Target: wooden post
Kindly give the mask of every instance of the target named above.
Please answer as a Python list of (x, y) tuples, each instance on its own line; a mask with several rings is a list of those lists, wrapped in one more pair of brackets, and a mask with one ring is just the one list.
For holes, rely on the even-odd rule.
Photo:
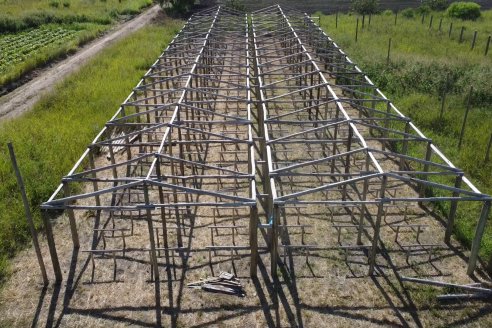
[(484, 202), (480, 216), (475, 233), (475, 235), (472, 243), (471, 252), (468, 264), (467, 274), (472, 275), (476, 267), (476, 263), (478, 258), (481, 240), (483, 235), (487, 220), (490, 212), (491, 202), (490, 200)]
[(368, 23), (369, 27), (371, 24), (372, 14), (369, 14), (369, 18)]
[(492, 36), (489, 35), (487, 41), (484, 55), (486, 56), (488, 54), (489, 48), (491, 41)]
[(384, 202), (386, 185), (387, 181), (387, 177), (384, 175), (382, 178), (382, 182), (380, 192), (380, 197), (381, 201), (378, 205), (378, 209), (376, 221), (372, 243), (372, 245), (369, 256), (369, 275), (373, 275), (374, 271), (376, 255), (378, 246), (380, 230), (381, 222), (382, 217), (384, 213)]
[(465, 114), (459, 138), (458, 149), (461, 149), (462, 142), (464, 135), (465, 128), (469, 111), (470, 110), (471, 98), (473, 91), (473, 86), (471, 86), (470, 89), (466, 107)]
[(258, 248), (258, 242), (257, 238), (258, 224), (258, 210), (256, 206), (252, 206), (250, 210), (250, 222), (249, 226), (250, 234), (249, 232), (250, 238), (251, 257), (250, 262), (250, 277), (257, 277)]
[(46, 211), (42, 211), (41, 216), (42, 214), (43, 223), (45, 227), (46, 236), (49, 249), (52, 263), (55, 276), (55, 283), (60, 284), (62, 280), (62, 275), (60, 266), (57, 254), (56, 247), (54, 240), (52, 228), (51, 224), (49, 220), (48, 214)]
[[(75, 249), (78, 249), (80, 246), (77, 228), (73, 209), (66, 209), (69, 219), (70, 226), (73, 245)], [(67, 182), (63, 182), (64, 196), (69, 198), (70, 194), (70, 190)]]
[(459, 42), (460, 44), (463, 40), (463, 36), (465, 27), (463, 25), (460, 32)]
[(476, 42), (477, 34), (479, 32), (475, 31), (474, 32), (474, 33), (471, 46), (471, 50), (473, 50), (475, 46)]
[(452, 33), (453, 23), (452, 21), (450, 24), (449, 32), (448, 33), (448, 37), (450, 38)]
[(441, 32), (442, 28), (442, 23), (443, 19), (441, 16), (439, 23), (438, 31)]
[(30, 209), (29, 202), (27, 197), (23, 180), (17, 162), (13, 146), (11, 142), (9, 142), (8, 147), (12, 164), (14, 169), (21, 195), (24, 207), (26, 218), (28, 222), (29, 229), (31, 234), (37, 258), (40, 268), (43, 280), (45, 286), (49, 284), (49, 282), (40, 248), (37, 234)]
[(358, 40), (358, 30), (359, 22), (359, 18), (357, 18), (356, 23), (355, 39), (355, 42), (359, 41)]
[[(425, 160), (426, 162), (430, 162), (432, 154), (432, 146), (431, 148), (432, 142), (428, 140), (426, 149)], [(419, 196), (420, 198), (424, 198), (425, 196), (426, 186), (423, 184), (421, 184), (419, 190)], [(429, 164), (427, 163), (425, 163), (423, 168), (423, 172), (428, 172), (429, 170)], [(428, 178), (428, 176), (427, 175), (423, 175), (422, 180), (427, 180)], [(418, 203), (421, 204), (421, 202)]]
[(429, 29), (433, 28), (432, 27), (433, 21), (433, 15), (431, 15), (429, 25)]
[[(453, 230), (456, 213), (458, 204), (458, 200), (452, 200), (448, 218), (448, 223), (446, 228), (445, 237), (445, 242), (448, 243), (450, 242), (450, 238)], [(456, 177), (455, 183), (454, 187), (458, 189), (462, 187), (461, 186), (463, 175), (461, 174), (457, 176)], [(459, 193), (455, 191), (452, 195), (454, 196), (452, 197), (458, 197)]]
[(386, 59), (387, 65), (389, 65), (390, 60), (390, 56), (391, 44), (392, 40), (393, 39), (389, 38), (388, 46), (387, 57), (387, 61)]
[(425, 15), (423, 12), (421, 20), (421, 24), (423, 24), (424, 23)]
[(338, 25), (338, 10), (336, 13), (336, 26), (335, 26), (337, 29)]
[(396, 10), (395, 15), (395, 17), (394, 24), (397, 25), (398, 14), (398, 10)]
[(365, 25), (365, 15), (362, 15), (362, 27), (360, 28), (364, 29)]
[(449, 79), (449, 77), (448, 75), (446, 86), (443, 90), (441, 98), (441, 108), (439, 118), (441, 121), (443, 118), (444, 111), (445, 105), (445, 101), (447, 92), (447, 88)]
[(492, 133), (491, 133), (488, 144), (485, 157), (485, 163), (489, 162), (490, 160), (490, 152), (492, 144)]

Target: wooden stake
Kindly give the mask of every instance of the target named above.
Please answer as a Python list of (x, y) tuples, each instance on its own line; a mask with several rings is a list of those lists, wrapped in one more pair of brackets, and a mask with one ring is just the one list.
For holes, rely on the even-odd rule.
[(472, 275), (476, 267), (476, 262), (477, 262), (480, 245), (485, 228), (486, 223), (490, 212), (491, 201), (485, 201), (483, 206), (477, 226), (472, 244), (470, 257), (469, 259), (467, 273), (468, 275)]
[(397, 25), (398, 11), (398, 9), (395, 13), (395, 19), (394, 24)]
[(442, 23), (443, 19), (441, 16), (439, 23), (438, 31), (441, 32), (442, 28)]
[[(451, 205), (448, 218), (448, 223), (446, 228), (445, 237), (445, 242), (448, 243), (450, 242), (450, 238), (453, 230), (456, 213), (458, 204), (458, 200), (453, 200), (452, 202), (451, 200)], [(454, 187), (458, 189), (462, 187), (461, 186), (463, 176), (461, 174), (456, 177), (456, 178)], [(458, 197), (459, 193), (455, 191), (454, 193), (453, 191), (453, 197)]]
[(460, 44), (463, 40), (463, 36), (465, 27), (463, 25), (460, 32), (459, 42)]
[(492, 36), (489, 35), (487, 41), (484, 55), (486, 56), (488, 54), (489, 48), (491, 41)]
[(485, 157), (485, 163), (489, 162), (490, 160), (490, 154), (492, 143), (492, 133), (491, 133), (488, 144)]
[(424, 22), (425, 14), (422, 14), (421, 23), (422, 25)]
[(452, 33), (453, 24), (451, 21), (448, 35), (449, 39), (450, 38)]
[(479, 32), (475, 31), (474, 32), (474, 33), (471, 46), (471, 50), (473, 50), (475, 46), (476, 42), (477, 34)]
[(338, 26), (338, 10), (336, 13), (336, 29)]
[(433, 19), (433, 15), (431, 15), (429, 25), (429, 29), (433, 28), (432, 27)]
[(387, 57), (387, 61), (386, 59), (387, 65), (389, 65), (390, 60), (390, 56), (391, 44), (392, 40), (393, 39), (389, 38), (388, 46)]
[(359, 41), (358, 40), (358, 32), (359, 22), (359, 18), (357, 18), (356, 23), (355, 39), (355, 42)]
[(14, 169), (21, 195), (24, 207), (26, 218), (28, 222), (29, 229), (31, 234), (37, 258), (40, 268), (43, 280), (44, 286), (48, 285), (49, 281), (47, 275), (43, 259), (40, 249), (39, 243), (29, 204), (26, 193), (23, 180), (17, 162), (13, 146), (11, 142), (8, 142), (8, 147), (12, 164)]
[(362, 15), (362, 29), (364, 29), (365, 25), (365, 15)]
[(471, 86), (470, 89), (468, 97), (467, 104), (465, 112), (465, 114), (459, 138), (458, 149), (461, 149), (461, 147), (464, 135), (465, 128), (469, 111), (470, 110), (471, 98), (473, 91), (473, 86)]

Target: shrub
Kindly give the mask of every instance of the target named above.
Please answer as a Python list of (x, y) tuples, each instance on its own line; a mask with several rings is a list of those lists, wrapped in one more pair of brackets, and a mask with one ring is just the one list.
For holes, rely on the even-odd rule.
[(431, 12), (431, 10), (429, 6), (424, 4), (424, 5), (419, 6), (416, 10), (417, 13), (420, 14), (427, 14)]
[(447, 8), (446, 14), (450, 17), (459, 18), (465, 20), (475, 20), (481, 16), (480, 7), (477, 3), (471, 2), (454, 2)]
[(71, 4), (69, 3), (71, 2), (65, 1), (63, 3), (63, 7), (68, 8), (69, 8)]
[(423, 0), (423, 2), (422, 3), (427, 6), (432, 10), (437, 11), (441, 11), (445, 10), (448, 6), (448, 0)]
[(49, 4), (50, 7), (57, 8), (59, 7), (59, 2), (57, 1), (50, 1)]
[(386, 16), (390, 16), (394, 14), (392, 10), (388, 9), (386, 10), (384, 10), (381, 14)]
[(358, 13), (363, 15), (372, 14), (376, 14), (379, 10), (379, 1), (377, 0), (353, 0), (352, 3), (352, 10)]
[(405, 17), (406, 18), (414, 18), (416, 14), (414, 9), (412, 8), (406, 8), (400, 12), (401, 16)]

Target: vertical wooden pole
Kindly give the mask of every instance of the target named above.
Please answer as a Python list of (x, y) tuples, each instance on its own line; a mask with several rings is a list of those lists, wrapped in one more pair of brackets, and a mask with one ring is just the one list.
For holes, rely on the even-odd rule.
[(442, 23), (443, 19), (441, 16), (439, 23), (438, 31), (441, 32), (442, 28)]
[(365, 15), (362, 15), (362, 24), (361, 28), (364, 29), (365, 25)]
[(46, 211), (42, 211), (41, 216), (42, 214), (43, 223), (45, 227), (46, 236), (49, 249), (52, 263), (55, 276), (55, 280), (56, 284), (60, 284), (62, 280), (62, 275), (55, 244), (53, 234), (51, 223), (49, 220), (48, 214)]
[(148, 185), (144, 183), (144, 199), (146, 206), (146, 213), (148, 229), (151, 257), (152, 264), (154, 272), (154, 277), (155, 293), (156, 315), (156, 320), (160, 327), (161, 317), (160, 289), (160, 279), (155, 244), (154, 231), (152, 217), (152, 211), (150, 207), (150, 202), (148, 189)]
[[(80, 247), (78, 234), (75, 217), (73, 209), (67, 209), (67, 214), (68, 214), (70, 226), (73, 245), (76, 250)], [(63, 182), (63, 186), (65, 198), (70, 196), (70, 190), (69, 186), (67, 182)]]
[(424, 23), (425, 15), (423, 12), (421, 20), (421, 24), (423, 24)]
[(429, 29), (433, 28), (432, 27), (433, 21), (433, 15), (431, 15), (429, 25)]
[(398, 14), (398, 10), (396, 10), (395, 15), (394, 25), (397, 25)]
[(490, 160), (490, 154), (492, 143), (492, 133), (491, 133), (488, 144), (485, 157), (485, 163), (489, 162)]
[(373, 14), (369, 14), (368, 25), (369, 27), (371, 25), (372, 15)]
[(359, 41), (358, 40), (358, 32), (359, 22), (359, 18), (357, 18), (356, 23), (355, 39), (355, 42)]
[(476, 263), (478, 258), (481, 240), (484, 232), (487, 220), (490, 212), (491, 202), (490, 200), (484, 202), (480, 216), (477, 226), (472, 244), (470, 257), (469, 259), (467, 273), (468, 275), (472, 275), (476, 267)]
[(393, 39), (389, 38), (388, 47), (387, 55), (387, 59), (386, 61), (387, 65), (389, 65), (390, 59), (391, 44), (392, 40)]
[(449, 29), (448, 36), (450, 39), (452, 32), (453, 24), (451, 21)]
[(380, 228), (381, 224), (381, 220), (384, 213), (384, 204), (385, 192), (387, 181), (387, 177), (383, 175), (382, 182), (380, 192), (380, 198), (381, 200), (378, 205), (378, 210), (376, 219), (376, 223), (374, 228), (374, 232), (373, 236), (372, 245), (369, 256), (369, 275), (373, 275), (374, 271), (376, 255), (379, 241)]
[(336, 25), (335, 27), (338, 28), (338, 10), (336, 13), (336, 23), (335, 21)]
[(250, 221), (249, 226), (250, 234), (249, 232), (250, 238), (251, 257), (250, 262), (250, 277), (257, 277), (258, 248), (258, 242), (257, 238), (258, 224), (258, 211), (257, 206), (253, 206), (250, 210)]
[[(458, 200), (452, 200), (448, 218), (448, 223), (446, 228), (445, 237), (445, 242), (448, 243), (450, 242), (450, 238), (453, 231), (455, 218), (458, 204)], [(456, 178), (454, 187), (458, 189), (462, 187), (461, 186), (463, 175), (459, 174)], [(455, 191), (452, 195), (454, 197), (458, 197), (459, 193)]]
[(463, 25), (460, 32), (459, 42), (460, 44), (463, 40), (463, 36), (465, 27)]
[(475, 31), (474, 32), (474, 33), (471, 46), (471, 50), (473, 50), (475, 46), (476, 42), (477, 34), (479, 32)]
[(484, 55), (486, 56), (488, 53), (491, 41), (492, 36), (489, 35), (487, 41)]
[(24, 207), (25, 213), (29, 228), (32, 238), (38, 262), (41, 272), (43, 280), (44, 286), (48, 285), (49, 282), (40, 248), (37, 234), (33, 220), (32, 215), (27, 197), (23, 180), (17, 162), (13, 146), (11, 142), (8, 142), (8, 147), (12, 164), (14, 169), (21, 195)]
[(473, 86), (471, 86), (470, 89), (468, 97), (467, 104), (465, 112), (465, 114), (459, 138), (458, 149), (461, 149), (463, 139), (466, 125), (468, 115), (470, 108), (471, 101), (471, 97), (473, 92)]
[(441, 100), (441, 108), (439, 118), (441, 121), (443, 118), (444, 111), (445, 105), (446, 93), (446, 89), (444, 89), (442, 93)]
[[(430, 162), (432, 154), (432, 149), (431, 147), (432, 143), (430, 140), (427, 144), (426, 150), (425, 159), (426, 162)], [(420, 198), (424, 198), (425, 196), (426, 187), (423, 183), (422, 185), (421, 183), (419, 191), (419, 196)], [(423, 169), (424, 172), (428, 172), (429, 170), (429, 164), (427, 163), (425, 163)], [(428, 179), (427, 175), (423, 175), (422, 178), (422, 180), (426, 180)]]

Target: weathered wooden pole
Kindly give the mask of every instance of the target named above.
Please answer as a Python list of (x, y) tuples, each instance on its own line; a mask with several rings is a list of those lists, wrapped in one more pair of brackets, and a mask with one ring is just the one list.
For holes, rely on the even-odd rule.
[(438, 31), (441, 32), (442, 28), (442, 24), (443, 18), (441, 17), (439, 22)]
[(424, 23), (425, 15), (423, 12), (421, 20), (421, 24), (423, 24)]
[[(458, 204), (458, 200), (452, 200), (450, 209), (448, 217), (448, 222), (445, 233), (445, 242), (448, 243), (450, 242), (451, 235), (453, 231), (455, 218), (456, 216), (457, 208)], [(459, 174), (460, 175), (456, 176), (455, 183), (454, 187), (457, 189), (461, 188), (462, 181), (463, 175)], [(459, 193), (456, 191), (454, 191), (452, 196), (456, 198), (459, 197)]]
[(459, 139), (458, 148), (459, 149), (461, 149), (463, 137), (464, 137), (464, 133), (468, 115), (471, 105), (471, 98), (473, 91), (473, 86), (471, 86), (470, 89), (468, 97), (467, 104), (465, 112), (464, 120), (463, 121)]
[(486, 43), (485, 51), (484, 55), (486, 56), (488, 54), (489, 48), (491, 41), (492, 36), (489, 35)]
[(387, 55), (387, 59), (386, 61), (387, 65), (389, 65), (390, 59), (391, 44), (392, 40), (393, 39), (389, 38), (388, 47)]
[(373, 14), (369, 14), (368, 25), (370, 26), (371, 25), (372, 15)]
[(397, 25), (398, 13), (398, 9), (395, 13), (395, 19), (394, 24)]
[(492, 133), (491, 133), (488, 144), (485, 157), (485, 163), (486, 163), (490, 161), (490, 153), (492, 145)]
[(475, 31), (474, 32), (474, 33), (471, 45), (471, 50), (473, 50), (475, 46), (476, 42), (477, 34), (479, 32)]
[(362, 24), (361, 28), (364, 29), (365, 25), (365, 15), (362, 15)]
[(433, 15), (431, 15), (429, 25), (429, 29), (433, 28), (432, 27), (433, 21)]
[(387, 177), (384, 175), (382, 178), (380, 193), (380, 201), (378, 205), (378, 208), (374, 232), (371, 248), (369, 255), (369, 270), (368, 274), (373, 276), (375, 266), (377, 249), (378, 249), (381, 222), (384, 212), (384, 204), (385, 192), (387, 181)]
[(24, 207), (25, 213), (32, 239), (43, 280), (44, 286), (48, 285), (49, 282), (40, 248), (37, 234), (33, 220), (32, 215), (27, 197), (23, 180), (17, 162), (13, 146), (11, 142), (9, 142), (8, 147), (12, 164), (14, 169), (21, 195)]
[(460, 44), (463, 40), (463, 36), (465, 27), (463, 25), (460, 32), (459, 42)]
[(357, 18), (356, 23), (355, 39), (355, 42), (359, 41), (358, 40), (358, 32), (359, 22), (359, 18)]
[(488, 217), (490, 212), (491, 202), (490, 200), (486, 200), (483, 205), (480, 216), (472, 243), (471, 252), (468, 264), (467, 274), (472, 275), (476, 267), (476, 263), (478, 259), (478, 255), (479, 253), (481, 240), (483, 235)]
[(448, 37), (450, 38), (452, 33), (453, 23), (452, 21), (450, 24), (449, 32), (448, 33)]

